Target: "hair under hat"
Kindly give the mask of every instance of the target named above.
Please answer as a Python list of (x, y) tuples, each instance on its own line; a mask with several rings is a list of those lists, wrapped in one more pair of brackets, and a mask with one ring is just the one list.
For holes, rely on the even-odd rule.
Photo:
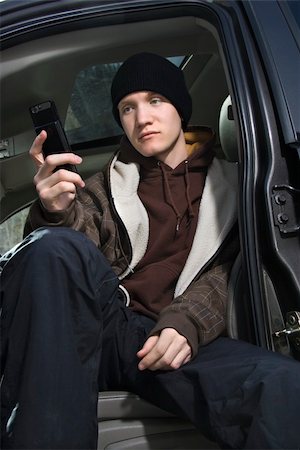
[(121, 65), (116, 74), (112, 83), (111, 90), (111, 95), (113, 107), (113, 115), (120, 126), (122, 126), (119, 115), (118, 106), (119, 102), (126, 96), (134, 92), (143, 91), (151, 91), (159, 93), (168, 99), (174, 106), (182, 119), (184, 129), (186, 127), (192, 112), (192, 101), (186, 86), (183, 73), (178, 67), (165, 58), (155, 54), (143, 52), (130, 57)]

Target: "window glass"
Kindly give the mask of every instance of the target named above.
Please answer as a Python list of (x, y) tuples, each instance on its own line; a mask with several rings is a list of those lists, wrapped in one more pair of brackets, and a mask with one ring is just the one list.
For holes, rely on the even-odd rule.
[[(70, 144), (80, 143), (107, 137), (116, 136), (122, 134), (122, 130), (114, 120), (112, 114), (112, 108), (110, 96), (110, 87), (114, 76), (122, 62), (115, 63), (94, 65), (86, 68), (79, 72), (75, 81), (65, 122), (65, 130)], [(175, 64), (180, 66), (184, 58), (183, 56), (168, 58)]]
[[(123, 131), (112, 117), (112, 108), (110, 96), (110, 87), (114, 76), (121, 64), (121, 61), (109, 64), (99, 64), (88, 67), (79, 72), (76, 78), (73, 88), (64, 126), (70, 144), (86, 142), (109, 137), (117, 136), (123, 133)], [(7, 158), (23, 152), (25, 147), (19, 144), (27, 137), (22, 134), (5, 139), (0, 139), (0, 158)], [(168, 58), (179, 67), (185, 58), (185, 56), (176, 56)], [(26, 151), (28, 151), (28, 146), (26, 145)]]
[(23, 230), (27, 215), (29, 211), (29, 206), (28, 208), (23, 209), (12, 216), (1, 224), (0, 225), (0, 256), (4, 253), (9, 250), (23, 239)]
[(0, 142), (0, 158), (6, 158), (14, 155), (15, 153), (15, 148), (13, 140), (13, 138), (9, 138), (11, 139), (1, 139)]
[(122, 131), (112, 118), (111, 111), (110, 90), (111, 82), (121, 63), (115, 63), (113, 64), (100, 64), (89, 67), (81, 71), (77, 77), (73, 89), (65, 123), (65, 129), (68, 139), (71, 144), (117, 135), (122, 133)]

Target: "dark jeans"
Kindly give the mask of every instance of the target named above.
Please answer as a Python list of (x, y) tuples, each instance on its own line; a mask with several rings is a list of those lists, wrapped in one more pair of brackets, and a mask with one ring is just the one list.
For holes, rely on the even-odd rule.
[(97, 424), (96, 411), (98, 390), (125, 389), (136, 393), (167, 410), (189, 419), (208, 436), (212, 437), (222, 446), (228, 448), (273, 448), (288, 449), (300, 447), (299, 419), (300, 407), (300, 366), (298, 362), (240, 341), (221, 338), (202, 348), (193, 360), (176, 371), (138, 371), (136, 352), (141, 348), (153, 326), (153, 321), (126, 308), (118, 289), (118, 280), (102, 254), (83, 234), (64, 228), (38, 229), (5, 265), (1, 278), (2, 324), (2, 432), (3, 448), (28, 449), (95, 449), (97, 444)]

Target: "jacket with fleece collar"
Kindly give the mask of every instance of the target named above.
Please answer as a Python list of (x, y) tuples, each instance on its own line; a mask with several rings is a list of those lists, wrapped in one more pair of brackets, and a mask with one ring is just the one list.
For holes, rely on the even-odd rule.
[[(209, 167), (202, 196), (196, 230), (190, 252), (176, 286), (173, 301), (160, 312), (157, 323), (151, 334), (171, 326), (187, 338), (192, 348), (193, 354), (197, 352), (198, 346), (209, 342), (225, 331), (225, 324), (228, 275), (238, 248), (236, 234), (233, 229), (236, 219), (236, 165), (215, 158)], [(121, 280), (133, 271), (146, 252), (149, 233), (149, 222), (147, 212), (138, 195), (139, 175), (140, 168), (138, 163), (121, 161), (117, 152), (110, 162), (106, 171), (96, 174), (86, 181), (86, 187), (78, 192), (77, 198), (67, 211), (55, 213), (47, 212), (38, 201), (33, 204), (25, 228), (25, 234), (41, 226), (68, 226), (83, 232), (94, 241), (106, 257)], [(202, 138), (212, 139), (207, 129), (202, 129)]]

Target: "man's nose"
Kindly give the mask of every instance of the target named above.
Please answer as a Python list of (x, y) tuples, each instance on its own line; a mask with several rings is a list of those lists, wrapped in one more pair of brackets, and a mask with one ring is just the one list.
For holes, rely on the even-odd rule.
[(144, 125), (148, 123), (151, 123), (152, 119), (149, 109), (148, 105), (139, 105), (136, 110), (136, 123), (139, 125)]

